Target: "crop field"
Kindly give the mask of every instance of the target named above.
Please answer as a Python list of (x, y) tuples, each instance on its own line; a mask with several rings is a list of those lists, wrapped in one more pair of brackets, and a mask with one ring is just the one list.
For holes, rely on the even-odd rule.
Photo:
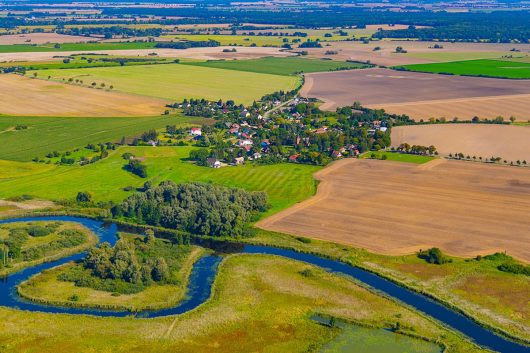
[(409, 65), (403, 66), (403, 68), (410, 71), (434, 73), (439, 73), (472, 76), (482, 76), (517, 79), (526, 79), (530, 78), (530, 63), (512, 61), (490, 60), (470, 60), (466, 61), (462, 61), (442, 63), (424, 64)]
[(296, 73), (302, 72), (306, 73), (313, 72), (332, 71), (342, 69), (356, 69), (369, 67), (365, 64), (324, 60), (308, 59), (304, 59), (296, 57), (287, 57), (283, 58), (275, 57), (264, 58), (251, 60), (214, 61), (198, 62), (190, 62), (186, 64), (197, 66), (252, 72), (281, 75), (292, 75)]
[[(366, 44), (359, 41), (355, 42), (329, 42), (322, 48), (307, 48), (310, 57), (322, 58), (324, 57), (342, 60), (369, 61), (374, 64), (385, 66), (410, 65), (414, 64), (482, 59), (493, 59), (508, 60), (504, 58), (523, 56), (530, 51), (530, 44), (494, 43), (462, 43), (410, 41), (401, 41), (381, 40), (379, 41), (372, 41)], [(396, 47), (402, 47), (407, 53), (396, 53)], [(335, 55), (325, 54), (329, 51), (337, 51)], [(434, 49), (434, 45), (442, 45), (443, 48)], [(510, 50), (514, 48), (521, 51), (516, 53)]]
[[(94, 164), (83, 166), (56, 166), (51, 170), (37, 171), (32, 175), (26, 175), (19, 178), (0, 179), (0, 198), (30, 194), (40, 198), (51, 199), (74, 198), (78, 191), (85, 190), (93, 192), (96, 200), (120, 201), (132, 192), (123, 191), (126, 186), (140, 187), (148, 180), (157, 183), (166, 180), (172, 180), (177, 183), (193, 181), (210, 182), (227, 186), (267, 192), (271, 206), (268, 214), (276, 212), (313, 195), (316, 189), (312, 174), (321, 167), (305, 165), (281, 164), (257, 166), (249, 165), (216, 169), (197, 166), (181, 159), (187, 158), (192, 147), (129, 147), (117, 149), (107, 158)], [(142, 179), (124, 170), (123, 167), (126, 163), (121, 156), (124, 152), (131, 152), (137, 157), (143, 158), (148, 171), (148, 179)]]
[(165, 65), (149, 65), (117, 67), (111, 67), (59, 70), (49, 70), (45, 73), (57, 81), (72, 79), (82, 79), (85, 83), (96, 82), (98, 86), (103, 82), (107, 87), (113, 85), (114, 89), (122, 92), (165, 99), (175, 102), (188, 98), (205, 98), (210, 100), (231, 99), (239, 103), (249, 104), (266, 94), (281, 90), (293, 90), (299, 83), (299, 79), (295, 77), (210, 68), (177, 64), (169, 64)]
[(93, 40), (93, 38), (89, 38), (81, 36), (77, 36), (65, 35), (54, 33), (25, 33), (27, 34), (22, 34), (4, 35), (0, 36), (0, 45), (26, 44), (24, 45), (33, 44), (60, 43), (70, 43), (85, 42), (89, 40)]
[[(68, 151), (78, 147), (83, 147), (90, 143), (94, 143), (118, 141), (123, 137), (128, 137), (136, 135), (153, 128), (160, 128), (173, 124), (183, 128), (193, 124), (200, 125), (208, 120), (201, 118), (185, 117), (178, 115), (161, 116), (129, 118), (117, 117), (99, 118), (89, 117), (85, 118), (31, 117), (16, 117), (0, 116), (0, 142), (2, 146), (0, 150), (0, 159), (19, 161), (29, 161), (36, 156), (41, 157), (50, 152), (57, 151)], [(50, 169), (50, 165), (28, 164), (19, 163), (9, 166), (14, 173), (6, 176), (0, 171), (0, 177), (13, 177), (31, 174), (32, 169), (38, 171)], [(28, 129), (18, 130), (14, 129), (16, 125), (26, 125)]]
[(494, 118), (500, 115), (507, 119), (513, 115), (519, 120), (527, 120), (530, 116), (530, 80), (505, 80), (490, 78), (451, 76), (399, 71), (377, 68), (376, 69), (354, 70), (345, 72), (315, 73), (307, 74), (304, 86), (301, 91), (302, 95), (320, 99), (325, 102), (320, 109), (334, 110), (338, 106), (350, 105), (357, 101), (370, 108), (384, 109), (390, 113), (405, 114), (416, 120), (443, 117), (450, 119), (457, 117), (461, 120), (469, 120), (474, 116), (485, 118)]
[[(25, 44), (0, 45), (0, 53), (34, 52), (57, 52), (80, 51), (114, 50), (141, 49), (150, 49), (155, 47), (156, 43), (154, 42), (108, 42), (104, 43), (99, 42), (95, 43), (62, 43), (58, 48), (53, 44), (41, 44), (37, 45)], [(86, 37), (83, 37), (86, 41)]]
[(91, 89), (75, 85), (25, 77), (13, 74), (5, 74), (0, 77), (0, 114), (7, 115), (46, 116), (93, 116), (97, 117), (108, 116), (141, 116), (162, 114), (164, 107), (168, 102), (161, 99), (132, 95), (101, 89)]
[[(336, 335), (336, 331), (316, 323), (309, 318), (315, 311), (378, 327), (389, 327), (389, 317), (400, 321), (402, 327), (416, 335), (432, 340), (440, 340), (452, 351), (463, 353), (476, 353), (485, 352), (435, 323), (396, 303), (370, 292), (344, 277), (332, 275), (310, 265), (273, 256), (253, 255), (229, 256), (221, 265), (211, 300), (188, 314), (153, 319), (121, 318), (99, 318), (81, 315), (57, 315), (0, 308), (0, 341), (5, 342), (5, 352), (20, 352), (30, 346), (41, 353), (50, 353), (62, 349), (78, 352), (108, 351), (117, 352), (129, 352), (137, 350), (144, 352), (213, 352), (227, 353), (236, 351), (289, 352), (306, 350), (332, 340)], [(305, 269), (310, 278), (301, 274)]]
[(407, 142), (411, 145), (434, 145), (440, 154), (445, 155), (459, 153), (466, 155), (480, 157), (487, 159), (491, 157), (500, 157), (505, 160), (516, 162), (517, 160), (530, 162), (530, 126), (475, 124), (435, 124), (431, 125), (399, 126), (392, 129), (392, 145), (397, 146), (401, 143)]
[[(272, 56), (284, 57), (293, 55), (293, 53), (284, 51), (276, 47), (237, 47), (237, 51), (224, 52), (223, 50), (231, 47), (203, 47), (205, 48), (173, 49), (162, 48), (140, 49), (120, 49), (108, 50), (72, 51), (36, 51), (0, 53), (0, 64), (5, 64), (20, 62), (32, 62), (57, 61), (57, 57), (85, 54), (110, 55), (132, 57), (166, 58), (196, 59), (201, 60), (240, 59), (251, 59)], [(154, 53), (156, 56), (150, 55)]]
[(265, 229), (361, 247), (379, 253), (398, 255), (409, 254), (422, 249), (438, 247), (451, 254), (466, 257), (503, 251), (526, 262), (530, 262), (530, 239), (527, 230), (530, 226), (530, 220), (527, 215), (530, 204), (527, 194), (530, 183), (530, 169), (441, 160), (419, 165), (387, 161), (346, 159), (332, 165), (316, 175), (321, 182), (316, 196), (291, 208), (258, 222), (257, 226)]

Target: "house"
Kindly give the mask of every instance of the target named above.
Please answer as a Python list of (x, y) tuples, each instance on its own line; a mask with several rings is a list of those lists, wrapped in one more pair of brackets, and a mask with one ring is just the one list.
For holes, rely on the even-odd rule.
[(154, 147), (156, 147), (158, 145), (158, 141), (150, 140), (146, 143)]
[(259, 153), (257, 152), (253, 154), (253, 158), (254, 160), (259, 159), (263, 156)]
[(339, 151), (334, 150), (331, 155), (332, 158), (337, 159), (342, 157), (342, 153)]
[(221, 167), (221, 163), (217, 158), (209, 157), (211, 158), (207, 158), (206, 162), (208, 167), (215, 168), (219, 168)]
[(244, 140), (240, 140), (238, 141), (238, 145), (241, 147), (248, 146), (252, 146), (253, 144), (252, 140), (246, 139)]
[(314, 131), (315, 134), (322, 134), (327, 132), (328, 128), (327, 126), (322, 126), (324, 127), (319, 128)]
[(383, 126), (378, 129), (382, 132), (386, 132), (388, 128)]
[(300, 156), (300, 154), (294, 154), (296, 155), (291, 155), (288, 160), (290, 161), (288, 162), (296, 162)]
[(235, 157), (233, 161), (234, 164), (236, 165), (240, 165), (244, 164), (244, 157)]
[(190, 134), (193, 136), (200, 136), (202, 135), (202, 131), (201, 128), (196, 127), (192, 127), (190, 130)]

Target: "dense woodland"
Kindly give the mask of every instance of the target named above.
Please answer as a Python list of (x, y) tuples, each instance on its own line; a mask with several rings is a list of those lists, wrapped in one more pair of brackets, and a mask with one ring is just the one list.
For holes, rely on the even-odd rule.
[(267, 209), (267, 195), (263, 192), (248, 192), (244, 190), (200, 183), (176, 184), (171, 181), (164, 181), (160, 185), (148, 188), (143, 192), (132, 195), (111, 210), (114, 218), (126, 218), (140, 224), (146, 224), (180, 230), (196, 234), (218, 236), (241, 236), (246, 234), (248, 222), (257, 214)]

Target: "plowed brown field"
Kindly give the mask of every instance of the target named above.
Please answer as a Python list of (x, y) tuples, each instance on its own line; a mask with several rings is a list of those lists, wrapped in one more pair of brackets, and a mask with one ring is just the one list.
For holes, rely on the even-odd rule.
[(457, 117), (461, 120), (468, 120), (475, 116), (483, 118), (494, 118), (500, 115), (507, 119), (513, 115), (519, 120), (530, 120), (530, 80), (514, 80), (487, 78), (455, 76), (396, 71), (387, 69), (376, 68), (370, 69), (306, 74), (305, 83), (301, 91), (302, 96), (317, 98), (325, 102), (320, 109), (333, 110), (337, 107), (354, 104), (355, 100), (370, 108), (382, 108), (391, 113), (406, 114), (415, 119), (422, 119), (443, 117), (450, 119)]
[(315, 175), (321, 182), (316, 196), (259, 222), (258, 226), (265, 229), (355, 246), (379, 253), (398, 255), (412, 253), (421, 248), (439, 247), (451, 254), (465, 257), (502, 251), (530, 263), (530, 216), (530, 169), (490, 165), (468, 162), (437, 160), (421, 165), (386, 161), (346, 159), (335, 163)]

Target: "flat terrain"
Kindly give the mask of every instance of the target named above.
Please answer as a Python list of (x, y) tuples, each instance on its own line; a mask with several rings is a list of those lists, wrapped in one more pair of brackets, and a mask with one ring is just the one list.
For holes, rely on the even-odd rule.
[[(122, 147), (110, 153), (109, 157), (96, 163), (84, 166), (54, 166), (50, 170), (48, 165), (42, 164), (42, 169), (36, 169), (32, 175), (25, 174), (21, 177), (0, 179), (0, 198), (29, 194), (46, 199), (73, 199), (80, 190), (92, 191), (97, 201), (120, 201), (133, 192), (123, 190), (126, 186), (141, 187), (148, 179), (155, 184), (165, 180), (172, 180), (178, 183), (193, 181), (207, 182), (254, 191), (264, 191), (268, 194), (271, 207), (266, 214), (277, 212), (313, 195), (316, 189), (313, 175), (320, 167), (285, 163), (270, 165), (248, 165), (216, 169), (197, 166), (184, 160), (194, 147), (155, 147)], [(145, 159), (143, 163), (147, 166), (148, 178), (143, 179), (122, 169), (126, 162), (120, 155), (128, 151), (137, 157)], [(20, 169), (20, 163), (14, 164)]]
[(261, 228), (361, 247), (374, 252), (397, 255), (413, 253), (419, 249), (438, 247), (451, 254), (465, 257), (502, 251), (530, 263), (529, 217), (530, 200), (527, 196), (530, 185), (530, 169), (519, 168), (453, 161), (437, 160), (420, 165), (387, 161), (345, 159), (332, 165), (316, 175), (321, 182), (316, 196), (293, 207), (256, 223)]
[(402, 67), (408, 70), (420, 72), (437, 73), (473, 76), (483, 76), (504, 78), (517, 79), (526, 79), (530, 78), (530, 63), (514, 61), (492, 60), (480, 59), (482, 60), (471, 60), (442, 63), (407, 65)]
[[(522, 56), (527, 55), (530, 50), (530, 44), (494, 43), (443, 43), (416, 41), (401, 41), (382, 40), (378, 41), (372, 41), (366, 44), (359, 41), (355, 42), (329, 42), (322, 48), (308, 48), (303, 50), (308, 51), (310, 57), (315, 57), (319, 58), (326, 57), (332, 58), (336, 60), (343, 60), (370, 61), (374, 64), (385, 66), (405, 65), (422, 63), (441, 62), (490, 58), (500, 58), (504, 56)], [(398, 46), (402, 47), (408, 53), (395, 53)], [(338, 51), (337, 55), (326, 55), (326, 51)], [(444, 46), (440, 49), (433, 49), (436, 44)], [(515, 48), (521, 52), (512, 52), (511, 48)]]
[[(84, 147), (90, 143), (119, 142), (122, 137), (131, 137), (139, 135), (143, 132), (153, 128), (159, 129), (169, 125), (175, 125), (179, 127), (188, 127), (192, 125), (201, 125), (210, 121), (206, 119), (176, 115), (160, 115), (153, 116), (129, 118), (121, 117), (106, 117), (102, 118), (92, 117), (73, 118), (69, 117), (20, 117), (0, 116), (0, 159), (20, 161), (31, 161), (35, 156), (42, 157), (48, 153), (56, 151), (63, 152)], [(0, 163), (0, 178), (13, 178), (33, 174), (52, 169), (51, 165), (28, 163), (14, 163), (5, 161)], [(28, 129), (16, 130), (15, 125), (26, 125)], [(3, 173), (3, 167), (7, 168), (9, 163), (9, 173)]]
[[(229, 353), (236, 352), (285, 352), (302, 353), (331, 341), (336, 336), (336, 332), (309, 319), (314, 312), (332, 315), (357, 322), (387, 328), (391, 317), (393, 323), (399, 320), (404, 330), (418, 336), (445, 343), (450, 351), (462, 353), (475, 353), (486, 352), (435, 323), (396, 303), (370, 292), (344, 277), (332, 275), (312, 266), (274, 256), (250, 255), (228, 256), (220, 267), (211, 299), (194, 311), (181, 315), (151, 319), (127, 318), (101, 318), (83, 315), (70, 315), (33, 313), (0, 307), (0, 340), (4, 345), (3, 352), (20, 352), (31, 348), (40, 353), (51, 353), (63, 350), (86, 353), (99, 351), (118, 352), (209, 352)], [(309, 269), (310, 277), (300, 274)]]
[(71, 79), (82, 79), (85, 85), (95, 82), (99, 85), (104, 82), (107, 87), (113, 85), (114, 89), (122, 92), (165, 99), (173, 102), (191, 98), (204, 98), (216, 101), (220, 99), (226, 100), (231, 99), (238, 103), (249, 104), (259, 99), (266, 94), (281, 90), (293, 90), (299, 83), (299, 79), (295, 77), (210, 68), (177, 64), (169, 64), (165, 65), (150, 65), (75, 69), (53, 70), (47, 70), (45, 74), (51, 76), (53, 80), (61, 81)]
[(93, 89), (44, 80), (30, 78), (12, 74), (6, 74), (0, 76), (0, 114), (9, 115), (42, 116), (93, 116), (97, 117), (108, 116), (140, 116), (161, 114), (167, 101), (160, 99), (127, 94), (98, 89)]
[[(160, 49), (156, 48), (142, 49), (109, 49), (92, 49), (88, 52), (98, 54), (134, 56), (146, 56), (152, 53), (156, 53), (158, 57), (187, 58), (206, 60), (243, 58), (257, 58), (267, 56), (290, 56), (294, 54), (281, 50), (280, 48), (266, 47), (237, 47), (237, 52), (223, 52), (223, 50), (232, 47), (219, 47), (191, 48), (182, 50), (174, 49)], [(67, 56), (75, 54), (87, 53), (87, 51), (81, 49), (65, 51), (31, 51), (31, 47), (24, 51), (4, 52), (0, 51), (0, 62), (21, 61), (34, 61), (53, 60), (57, 56)]]
[[(502, 114), (506, 119), (512, 115), (521, 120), (530, 119), (530, 80), (507, 80), (488, 78), (436, 75), (424, 73), (397, 71), (379, 68), (355, 70), (344, 72), (313, 73), (307, 74), (304, 86), (301, 91), (301, 95), (317, 98), (327, 102), (320, 108), (332, 110), (339, 106), (350, 105), (355, 101), (359, 101), (367, 107), (382, 108), (392, 113), (406, 113), (408, 109), (414, 109), (410, 115), (413, 119), (422, 119), (433, 117), (444, 117), (451, 119), (456, 116), (463, 120), (469, 119), (476, 115), (484, 118), (488, 117), (493, 118)], [(514, 101), (507, 107), (495, 99)], [(483, 106), (486, 99), (488, 106)], [(480, 116), (482, 112), (486, 116)]]
[(435, 125), (421, 125), (396, 127), (392, 129), (392, 142), (394, 146), (406, 142), (412, 145), (434, 145), (440, 154), (445, 155), (457, 153), (484, 158), (501, 157), (509, 161), (525, 160), (530, 163), (530, 126), (474, 124), (437, 124)]
[(187, 64), (198, 66), (253, 72), (282, 75), (292, 75), (301, 72), (314, 72), (333, 71), (341, 69), (355, 69), (368, 67), (367, 65), (356, 63), (325, 60), (307, 59), (296, 57), (267, 57), (263, 58), (250, 60), (213, 61), (199, 62), (191, 62)]
[(2, 35), (0, 37), (0, 45), (23, 44), (34, 44), (57, 43), (68, 43), (85, 42), (89, 40), (94, 40), (94, 38), (89, 38), (82, 36), (75, 36), (59, 34), (49, 32), (51, 33), (30, 33), (24, 34)]

